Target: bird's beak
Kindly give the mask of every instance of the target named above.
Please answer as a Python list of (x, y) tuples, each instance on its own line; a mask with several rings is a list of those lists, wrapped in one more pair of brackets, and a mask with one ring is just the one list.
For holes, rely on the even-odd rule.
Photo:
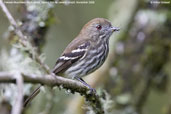
[(111, 27), (112, 32), (119, 31), (120, 29), (121, 28), (115, 27)]

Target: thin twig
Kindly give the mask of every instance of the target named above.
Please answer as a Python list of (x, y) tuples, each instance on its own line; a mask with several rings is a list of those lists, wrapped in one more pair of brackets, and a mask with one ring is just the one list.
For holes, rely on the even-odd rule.
[[(20, 31), (18, 26), (15, 20), (12, 16), (9, 11), (5, 5), (2, 0), (0, 0), (0, 5), (3, 11), (7, 17), (9, 21), (11, 24), (15, 29), (16, 34), (20, 37), (21, 40), (26, 40), (26, 39), (21, 31)], [(25, 43), (22, 44), (25, 45)]]
[[(32, 75), (22, 74), (23, 80), (25, 82), (35, 84), (39, 84), (46, 85), (52, 87), (57, 86), (64, 89), (72, 91), (70, 92), (72, 93), (77, 92), (84, 96), (89, 103), (90, 101), (90, 104), (93, 108), (96, 113), (97, 114), (103, 114), (104, 112), (100, 99), (100, 97), (95, 93), (90, 93), (89, 89), (81, 83), (77, 81), (58, 76), (54, 76), (53, 74), (44, 76), (37, 75), (31, 74)], [(12, 73), (4, 72), (0, 72), (0, 83), (15, 83), (16, 81)]]
[[(12, 26), (15, 28), (14, 30), (16, 34), (19, 38), (19, 42), (22, 46), (28, 48), (26, 47), (30, 47), (28, 46), (32, 44), (28, 41), (28, 40), (26, 36), (24, 35), (20, 29), (20, 28), (17, 24), (15, 20), (9, 11), (6, 6), (2, 1), (3, 0), (0, 0), (0, 5), (3, 11), (7, 17)], [(35, 53), (31, 51), (34, 51), (29, 48), (30, 50), (27, 51), (32, 58), (33, 59), (38, 63), (39, 63), (41, 67), (45, 70), (47, 74), (50, 74), (50, 69), (47, 65), (43, 63), (41, 59), (40, 59), (38, 54), (33, 54)]]
[(12, 108), (12, 113), (10, 114), (21, 114), (22, 113), (23, 105), (23, 85), (24, 87), (23, 82), (22, 75), (20, 73), (16, 73), (15, 75), (17, 87), (17, 92), (18, 96), (17, 94), (15, 103)]

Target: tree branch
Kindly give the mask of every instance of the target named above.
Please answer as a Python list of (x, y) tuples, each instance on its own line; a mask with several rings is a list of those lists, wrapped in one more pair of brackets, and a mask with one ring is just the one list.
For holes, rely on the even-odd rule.
[(0, 5), (3, 11), (11, 24), (15, 29), (14, 30), (14, 31), (19, 38), (19, 42), (22, 46), (27, 48), (28, 49), (27, 51), (31, 58), (35, 60), (36, 62), (40, 64), (40, 65), (46, 72), (46, 73), (50, 74), (50, 69), (46, 64), (45, 65), (41, 59), (40, 59), (38, 54), (33, 52), (32, 48), (33, 48), (32, 44), (29, 42), (27, 36), (24, 35), (20, 29), (20, 28), (17, 24), (17, 23), (11, 14), (8, 10), (4, 3), (3, 4), (2, 0), (0, 0)]
[(23, 40), (27, 40), (26, 39), (22, 33), (19, 29), (19, 28), (15, 20), (10, 13), (5, 5), (2, 1), (3, 0), (0, 0), (0, 5), (3, 11), (6, 15), (8, 19), (11, 24), (16, 30), (17, 31), (15, 31), (18, 36)]
[(16, 99), (14, 106), (13, 104), (12, 113), (10, 114), (21, 114), (23, 107), (23, 90), (24, 84), (23, 86), (23, 81), (22, 77), (20, 73), (16, 73), (15, 75), (17, 87), (18, 91), (17, 89), (18, 96), (17, 94)]
[[(100, 99), (100, 97), (95, 93), (90, 93), (90, 90), (85, 86), (81, 83), (77, 81), (70, 79), (65, 78), (58, 76), (52, 75), (54, 74), (42, 76), (33, 74), (30, 75), (26, 74), (22, 74), (23, 80), (24, 82), (29, 83), (36, 84), (40, 84), (50, 86), (52, 87), (57, 86), (60, 88), (61, 88), (72, 91), (70, 92), (72, 93), (77, 92), (84, 96), (85, 96), (86, 99), (90, 104), (93, 108), (96, 113), (98, 114), (102, 114), (104, 113)], [(0, 72), (0, 83), (16, 83), (16, 80), (13, 73), (4, 72)]]

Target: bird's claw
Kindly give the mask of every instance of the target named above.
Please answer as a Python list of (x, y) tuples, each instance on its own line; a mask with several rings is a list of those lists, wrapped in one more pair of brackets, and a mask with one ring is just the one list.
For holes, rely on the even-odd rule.
[(90, 88), (91, 93), (96, 93), (96, 89), (92, 88)]
[(96, 89), (92, 88), (89, 88), (89, 90), (87, 94), (95, 94), (96, 93)]

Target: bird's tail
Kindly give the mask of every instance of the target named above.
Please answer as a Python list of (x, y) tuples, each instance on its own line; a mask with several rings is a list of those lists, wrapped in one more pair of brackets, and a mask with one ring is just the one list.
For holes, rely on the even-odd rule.
[(27, 96), (29, 97), (24, 101), (23, 107), (25, 107), (31, 102), (33, 98), (37, 96), (37, 93), (38, 95), (40, 91), (40, 87), (43, 85), (39, 85), (31, 94), (32, 95)]

